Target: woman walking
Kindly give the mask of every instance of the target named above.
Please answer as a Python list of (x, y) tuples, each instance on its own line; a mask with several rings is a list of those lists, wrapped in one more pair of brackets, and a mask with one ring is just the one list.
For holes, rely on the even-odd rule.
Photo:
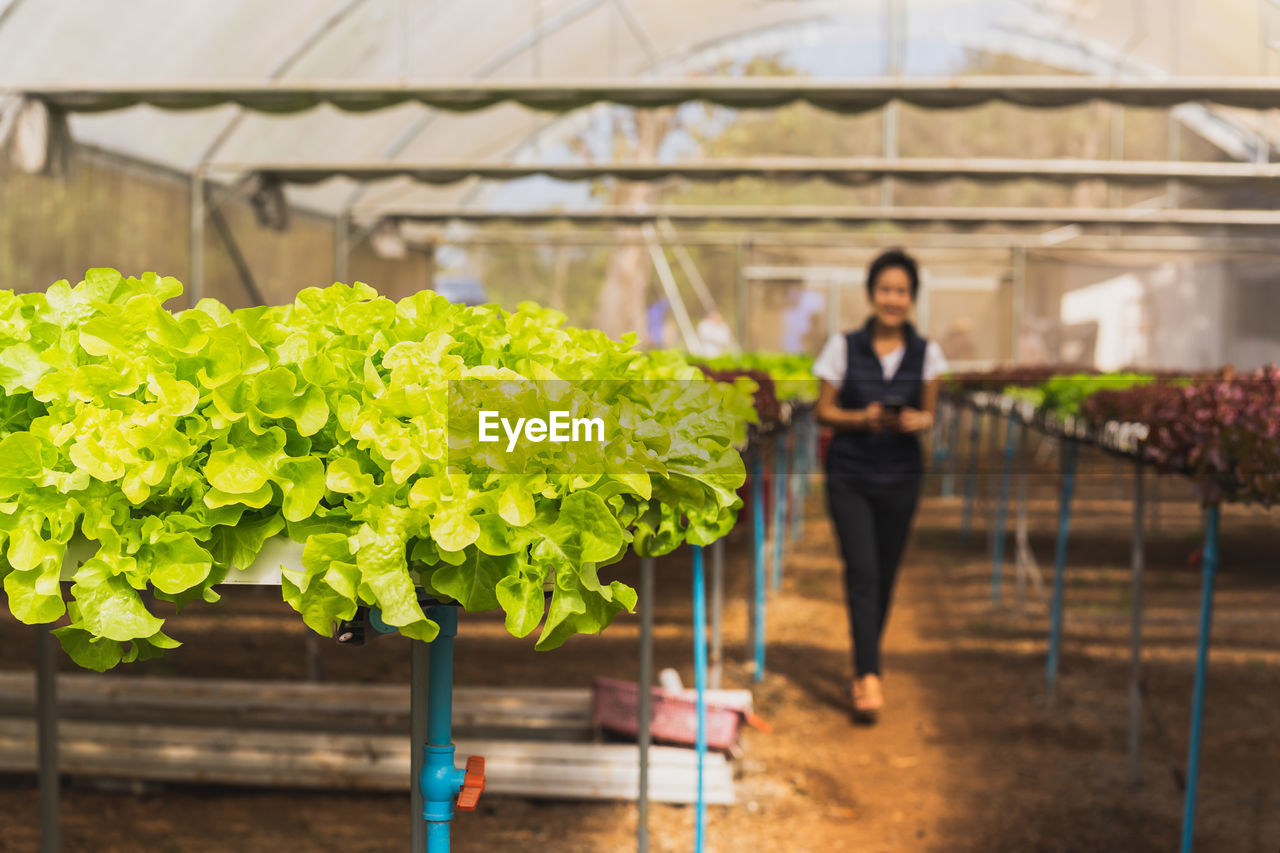
[(826, 456), (826, 478), (829, 509), (837, 534), (844, 563), (845, 592), (854, 650), (853, 711), (862, 722), (874, 722), (883, 706), (880, 648), (900, 559), (907, 541), (922, 482), (923, 464), (919, 435), (932, 426), (938, 395), (937, 378), (948, 369), (940, 346), (919, 336), (909, 318), (920, 288), (916, 261), (902, 250), (889, 250), (877, 257), (869, 267), (866, 284), (872, 315), (861, 329), (830, 337), (813, 369), (823, 383), (816, 409), (817, 420), (834, 431)]

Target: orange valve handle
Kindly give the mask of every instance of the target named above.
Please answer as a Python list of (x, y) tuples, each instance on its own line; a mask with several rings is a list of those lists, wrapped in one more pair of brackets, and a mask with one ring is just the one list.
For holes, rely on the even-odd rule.
[(470, 756), (466, 763), (464, 779), (457, 803), (458, 810), (469, 811), (475, 810), (480, 796), (485, 788), (485, 759), (480, 756)]

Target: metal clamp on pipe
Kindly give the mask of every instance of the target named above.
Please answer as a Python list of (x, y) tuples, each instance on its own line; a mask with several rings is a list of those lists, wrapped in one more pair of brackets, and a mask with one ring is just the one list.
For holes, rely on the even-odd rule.
[(364, 645), (367, 640), (378, 635), (394, 633), (397, 629), (393, 626), (388, 625), (382, 620), (379, 609), (360, 606), (351, 620), (341, 620), (334, 635), (334, 639), (338, 644), (347, 645)]

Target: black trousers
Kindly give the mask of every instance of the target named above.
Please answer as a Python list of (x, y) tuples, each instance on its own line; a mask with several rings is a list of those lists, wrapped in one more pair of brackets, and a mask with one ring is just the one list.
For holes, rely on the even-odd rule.
[(881, 673), (880, 648), (901, 556), (907, 542), (921, 487), (918, 476), (892, 485), (878, 485), (828, 470), (826, 479), (829, 510), (836, 530), (845, 566), (844, 579), (854, 656), (855, 676)]

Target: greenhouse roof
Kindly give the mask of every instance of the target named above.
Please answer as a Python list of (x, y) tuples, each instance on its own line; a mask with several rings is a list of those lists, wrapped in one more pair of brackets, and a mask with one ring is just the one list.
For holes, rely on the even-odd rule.
[(1232, 78), (1173, 78), (1158, 80), (1095, 80), (1058, 76), (904, 78), (818, 80), (789, 77), (704, 78), (664, 80), (603, 81), (554, 79), (457, 82), (312, 82), (49, 85), (27, 87), (25, 93), (66, 112), (97, 113), (144, 105), (167, 110), (198, 110), (230, 105), (261, 113), (287, 115), (326, 105), (345, 112), (361, 113), (412, 104), (450, 112), (473, 112), (509, 103), (540, 111), (567, 112), (602, 103), (641, 108), (670, 107), (694, 100), (736, 109), (771, 109), (802, 101), (832, 112), (859, 113), (882, 108), (895, 99), (914, 106), (937, 109), (967, 108), (995, 101), (1037, 108), (1073, 106), (1097, 100), (1133, 107), (1168, 107), (1200, 101), (1247, 109), (1268, 109), (1280, 106), (1280, 81)]
[(932, 158), (894, 158), (872, 157), (828, 158), (764, 157), (666, 163), (586, 163), (570, 164), (470, 162), (410, 163), (297, 162), (219, 163), (216, 171), (232, 174), (259, 172), (285, 183), (314, 184), (339, 176), (362, 182), (402, 178), (428, 184), (449, 184), (475, 177), (504, 181), (543, 175), (561, 181), (595, 180), (608, 177), (640, 182), (678, 179), (709, 182), (749, 177), (797, 181), (817, 179), (853, 186), (874, 183), (886, 177), (919, 182), (958, 179), (992, 182), (1034, 179), (1067, 183), (1084, 180), (1106, 180), (1127, 185), (1144, 185), (1176, 180), (1202, 185), (1223, 185), (1280, 181), (1280, 164), (1220, 162), (1123, 161), (1056, 159)]
[[(1270, 129), (1254, 108), (1277, 106), (1275, 83), (1255, 78), (1279, 63), (1262, 33), (1278, 29), (1268, 5), (1248, 0), (1180, 0), (1157, 16), (1144, 4), (1017, 0), (900, 0), (901, 77), (880, 76), (889, 61), (883, 0), (488, 0), (483, 5), (459, 0), (305, 0), (269, 4), (248, 0), (133, 0), (126, 6), (70, 0), (0, 0), (0, 93), (36, 92), (70, 115), (71, 134), (80, 142), (186, 172), (219, 163), (518, 163), (573, 158), (554, 145), (587, 126), (591, 109), (551, 118), (519, 104), (560, 112), (600, 101), (654, 105), (694, 97), (737, 107), (765, 107), (801, 98), (843, 112), (872, 109), (892, 98), (934, 107), (962, 106), (994, 99), (1017, 103), (1066, 104), (1099, 97), (1132, 105), (1217, 104), (1187, 107), (1239, 157), (1252, 157), (1249, 139)], [(291, 201), (335, 214), (356, 205), (476, 205), (477, 176), (444, 186), (426, 185), (407, 174), (362, 190), (352, 175), (288, 190)], [(950, 77), (973, 52), (1029, 59), (1075, 77), (1006, 79)], [(748, 61), (770, 57), (786, 59), (803, 77), (765, 79), (739, 76)]]

